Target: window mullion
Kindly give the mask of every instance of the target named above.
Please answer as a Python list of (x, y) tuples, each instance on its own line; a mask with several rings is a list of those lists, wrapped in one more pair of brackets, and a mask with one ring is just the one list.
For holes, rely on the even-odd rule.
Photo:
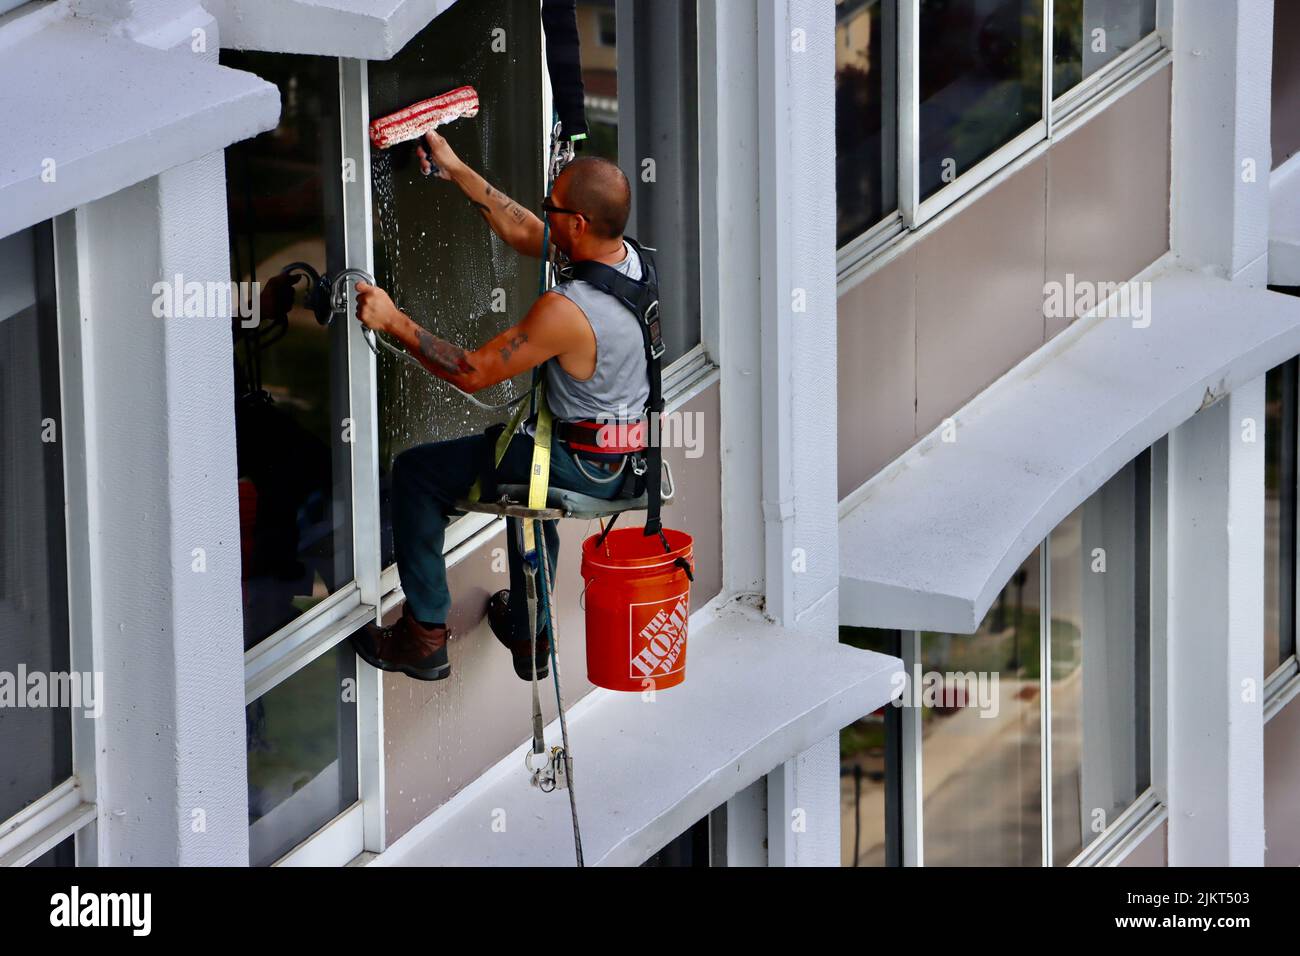
[(919, 194), (919, 32), (920, 0), (899, 0), (898, 32), (898, 207), (905, 227), (912, 229), (916, 227), (920, 199)]
[(1053, 117), (1052, 113), (1053, 91), (1054, 25), (1054, 0), (1043, 0), (1043, 36), (1042, 40), (1043, 52), (1042, 77), (1042, 115), (1045, 127), (1045, 138), (1051, 139), (1053, 129)]
[(924, 866), (922, 730), (922, 707), (916, 702), (920, 692), (915, 685), (920, 674), (921, 638), (919, 631), (903, 631), (901, 635), (901, 657), (906, 671), (905, 698), (901, 711), (902, 725), (901, 770), (903, 779), (902, 788), (903, 866)]
[(1042, 850), (1042, 866), (1053, 866), (1052, 795), (1052, 774), (1051, 631), (1051, 536), (1050, 532), (1040, 547), (1040, 744), (1040, 783)]

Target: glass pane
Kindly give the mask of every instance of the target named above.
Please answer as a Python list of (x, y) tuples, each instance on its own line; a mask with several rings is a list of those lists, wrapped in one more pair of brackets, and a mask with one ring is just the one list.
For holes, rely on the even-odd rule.
[(897, 0), (836, 0), (836, 114), (838, 243), (842, 245), (872, 226), (896, 208), (897, 103), (896, 74)]
[(620, 163), (631, 184), (633, 197), (629, 234), (656, 250), (662, 310), (665, 368), (701, 342), (699, 215), (699, 156), (697, 0), (632, 0), (620, 9), (634, 11), (632, 69), (624, 67), (621, 88)]
[(1042, 119), (1042, 0), (1009, 0), (1000, 4), (980, 0), (920, 0), (920, 190), (922, 198), (928, 197)]
[(270, 865), (358, 800), (356, 714), (356, 655), (346, 640), (246, 707), (250, 841), (250, 865)]
[(691, 867), (710, 867), (710, 843), (709, 820), (706, 816), (698, 821), (689, 829), (670, 842), (642, 864), (643, 867), (666, 867), (670, 868)]
[(1265, 478), (1265, 626), (1264, 637), (1265, 651), (1264, 672), (1267, 677), (1296, 652), (1295, 633), (1297, 463), (1297, 383), (1300, 360), (1293, 359), (1267, 373), (1266, 379)]
[(47, 868), (56, 867), (68, 868), (76, 866), (75, 845), (75, 836), (70, 836), (30, 863), (27, 867), (38, 867)]
[[(533, 0), (462, 0), (434, 20), (391, 61), (369, 64), (371, 116), (379, 117), (465, 84), (477, 88), (481, 111), (476, 118), (461, 120), (440, 129), (461, 158), (526, 208), (540, 209), (543, 150), (540, 91), (540, 18)], [(454, 184), (420, 175), (414, 142), (372, 153), (375, 260), (378, 282), (417, 323), (466, 348), (475, 348), (521, 319), (537, 296), (540, 263), (517, 254), (496, 237)], [(476, 408), (436, 377), (386, 354), (379, 361), (380, 466), (384, 516), (383, 558), (386, 565), (393, 560), (387, 501), (388, 476), (395, 456), (416, 445), (478, 432), (507, 416)], [(528, 387), (527, 375), (481, 394), (488, 402), (500, 402)], [(504, 29), (505, 52), (493, 52), (493, 32)], [(502, 300), (504, 311), (491, 311)]]
[(922, 702), (924, 854), (926, 866), (1040, 866), (1042, 861), (1040, 743), (1040, 589), (1039, 552), (1037, 548), (1008, 581), (974, 635), (922, 633), (922, 686), (911, 691)]
[(586, 112), (589, 128), (589, 137), (583, 147), (584, 154), (600, 156), (618, 163), (618, 61), (615, 0), (577, 0), (577, 11)]
[[(900, 784), (898, 761), (901, 729), (898, 709), (890, 703), (840, 731), (841, 866), (878, 867), (901, 864), (895, 857), (895, 841), (889, 831), (889, 821), (899, 810), (894, 805), (894, 791)], [(900, 653), (899, 631), (841, 627), (840, 643), (897, 657)]]
[(68, 621), (58, 340), (53, 294), (52, 234), (48, 224), (0, 239), (0, 674), (5, 675), (6, 695), (24, 695), (22, 702), (0, 698), (0, 822), (22, 809), (72, 775), (70, 709), (33, 696), (32, 675), (66, 674), (70, 666)]
[(1064, 866), (1131, 805), (1150, 783), (1149, 717), (1149, 458), (1145, 455), (1122, 470), (1052, 531), (1050, 542), (1051, 571), (1053, 864)]
[(1155, 30), (1156, 0), (1054, 0), (1053, 23), (1053, 96), (1059, 96), (1119, 56)]
[[(345, 321), (322, 327), (311, 311), (298, 304), (283, 317), (264, 307), (255, 325), (250, 318), (233, 321), (245, 649), (252, 646), (352, 580), (352, 558), (349, 445), (342, 440), (348, 409)], [(279, 87), (283, 109), (279, 128), (225, 150), (232, 273), (235, 281), (265, 283), (292, 262), (303, 262), (323, 273), (342, 268), (338, 60), (330, 58), (222, 51), (222, 64), (254, 73)], [(306, 280), (299, 280), (296, 292), (300, 303)]]

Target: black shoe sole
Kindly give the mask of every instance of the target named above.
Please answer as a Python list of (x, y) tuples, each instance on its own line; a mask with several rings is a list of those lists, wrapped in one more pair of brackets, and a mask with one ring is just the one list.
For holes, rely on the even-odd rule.
[(350, 641), (357, 656), (373, 667), (386, 672), (400, 673), (417, 680), (432, 682), (448, 678), (451, 673), (451, 662), (425, 667), (410, 665), (395, 665), (379, 658), (371, 652), (369, 647), (364, 643), (364, 632), (351, 636)]

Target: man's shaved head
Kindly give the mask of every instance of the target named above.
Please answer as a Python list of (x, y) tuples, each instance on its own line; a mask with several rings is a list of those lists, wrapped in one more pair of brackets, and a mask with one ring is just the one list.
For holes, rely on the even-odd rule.
[(621, 239), (630, 215), (631, 193), (627, 178), (617, 165), (601, 157), (581, 157), (570, 163), (562, 172), (556, 187), (562, 190), (565, 206), (581, 213), (590, 222), (593, 232), (602, 239)]

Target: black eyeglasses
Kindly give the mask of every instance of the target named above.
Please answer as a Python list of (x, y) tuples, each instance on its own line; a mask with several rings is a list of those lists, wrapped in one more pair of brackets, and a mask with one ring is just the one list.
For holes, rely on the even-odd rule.
[(544, 214), (567, 214), (581, 216), (586, 219), (585, 214), (575, 210), (567, 209), (555, 206), (548, 197), (542, 203), (541, 208)]

